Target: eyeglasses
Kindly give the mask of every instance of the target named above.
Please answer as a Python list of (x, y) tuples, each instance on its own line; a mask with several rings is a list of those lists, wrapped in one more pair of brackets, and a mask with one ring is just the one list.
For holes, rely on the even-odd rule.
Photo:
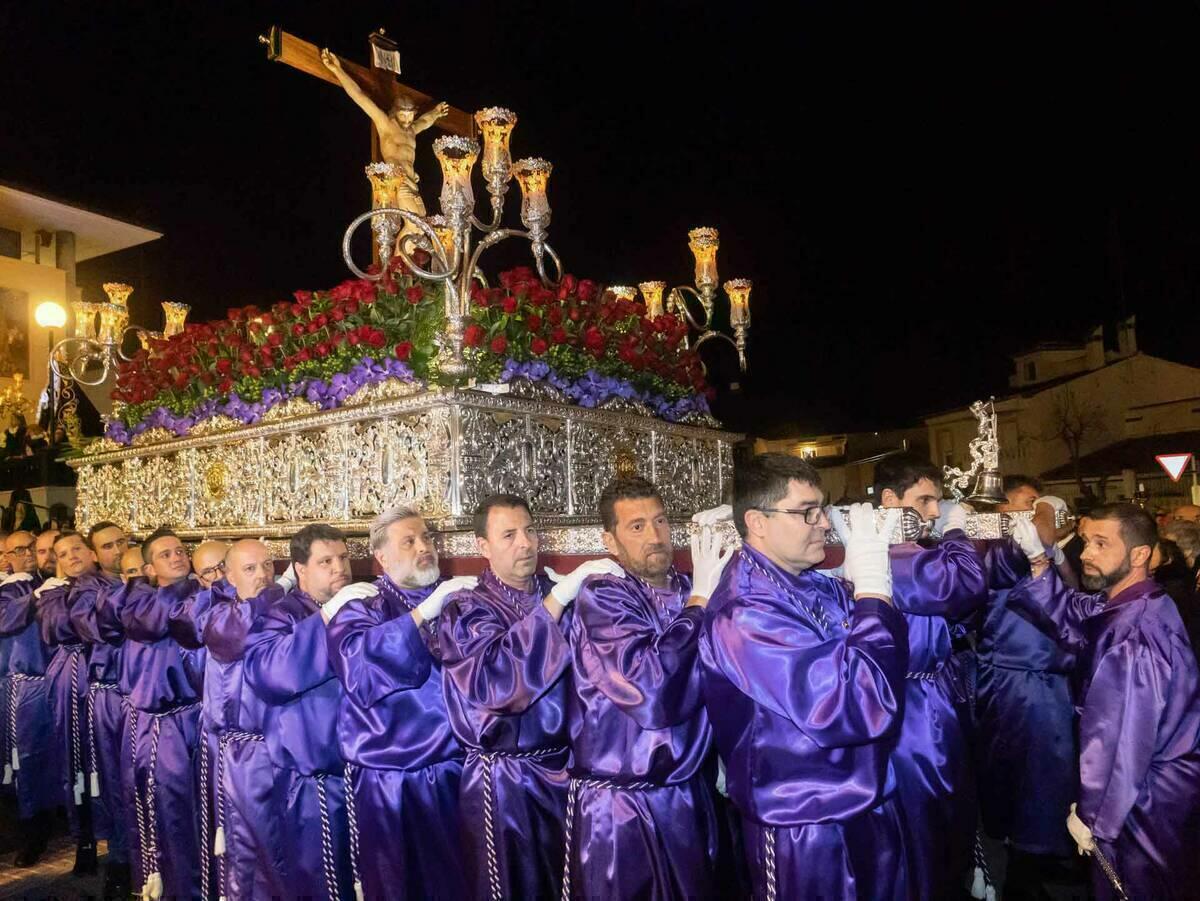
[(765, 508), (759, 507), (753, 508), (765, 513), (778, 513), (798, 516), (802, 517), (805, 524), (810, 525), (815, 525), (820, 522), (824, 514), (824, 508), (820, 506), (814, 506), (799, 509), (779, 508)]
[(33, 553), (34, 544), (32, 543), (22, 546), (15, 547), (8, 551), (7, 552), (8, 555), (13, 557), (22, 556)]
[(223, 574), (226, 568), (224, 562), (221, 562), (198, 572), (197, 574), (200, 578), (205, 579), (211, 578), (218, 574)]

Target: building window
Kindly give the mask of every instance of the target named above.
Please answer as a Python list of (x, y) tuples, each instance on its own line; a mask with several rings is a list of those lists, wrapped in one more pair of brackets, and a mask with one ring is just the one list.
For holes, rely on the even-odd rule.
[(1030, 361), (1024, 364), (1024, 380), (1027, 382), (1035, 382), (1037, 379), (1037, 371), (1035, 362)]
[(954, 465), (954, 452), (952, 432), (948, 429), (939, 430), (937, 442), (941, 455), (943, 465)]

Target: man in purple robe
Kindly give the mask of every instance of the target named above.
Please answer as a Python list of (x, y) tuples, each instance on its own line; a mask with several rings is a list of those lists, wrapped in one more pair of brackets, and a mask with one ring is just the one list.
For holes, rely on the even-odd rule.
[[(348, 586), (328, 605), (334, 609), (328, 631), (329, 658), (345, 692), (339, 710), (338, 735), (346, 769), (352, 860), (356, 892), (367, 898), (458, 899), (467, 896), (461, 866), (458, 800), (464, 753), (450, 728), (442, 686), (441, 651), (437, 641), (437, 618), (446, 599), (453, 591), (476, 587), (474, 576), (441, 581), (435, 542), (422, 517), (412, 509), (398, 508), (378, 516), (370, 528), (370, 549), (384, 574), (375, 582)], [(420, 836), (416, 841), (397, 840), (404, 836)]]
[(903, 615), (892, 607), (888, 540), (900, 512), (891, 510), (878, 530), (869, 504), (851, 506), (844, 570), (852, 585), (814, 570), (824, 560), (828, 521), (817, 471), (797, 457), (766, 453), (739, 467), (735, 476), (734, 523), (743, 541), (710, 600), (701, 645), (705, 704), (725, 770), (729, 796), (742, 815), (745, 850), (755, 898), (909, 899), (903, 822), (890, 757), (903, 719), (908, 655), (907, 627)]
[(711, 528), (698, 532), (692, 543), (693, 578), (674, 569), (671, 528), (661, 496), (649, 481), (631, 477), (611, 483), (598, 500), (605, 546), (624, 569), (625, 578), (602, 575), (587, 579), (577, 600), (570, 633), (573, 664), (567, 700), (568, 728), (572, 752), (567, 814), (567, 859), (564, 895), (584, 899), (702, 899), (718, 897), (717, 855), (720, 844), (712, 772), (704, 767), (711, 747), (711, 730), (703, 705), (698, 650), (705, 608), (732, 551), (720, 554), (719, 538)]
[(908, 629), (909, 652), (904, 718), (892, 761), (905, 824), (909, 858), (909, 883), (915, 897), (937, 901), (960, 896), (971, 861), (978, 815), (967, 730), (969, 720), (968, 689), (959, 667), (955, 665), (951, 630), (982, 607), (987, 597), (984, 563), (965, 533), (966, 509), (956, 504), (941, 513), (941, 472), (917, 454), (904, 453), (885, 458), (876, 465), (874, 494), (882, 508), (911, 508), (930, 526), (942, 516), (944, 523), (941, 541), (899, 544), (890, 548), (894, 608), (904, 614)]
[[(34, 537), (30, 532), (18, 531), (10, 534), (5, 541), (5, 556), (14, 571), (0, 585), (0, 641), (5, 642), (7, 717), (0, 725), (4, 734), (3, 782), (15, 789), (22, 841), (13, 863), (19, 867), (29, 867), (38, 862), (47, 845), (54, 823), (54, 809), (62, 802), (55, 769), (47, 764), (53, 751), (54, 726), (45, 679), (51, 653), (43, 642), (36, 616), (36, 603), (33, 594), (44, 578), (36, 563)], [(52, 575), (56, 564), (49, 561)]]
[(1120, 882), (1129, 898), (1179, 899), (1194, 897), (1200, 882), (1200, 672), (1175, 602), (1149, 577), (1148, 564), (1158, 538), (1155, 523), (1147, 513), (1133, 504), (1113, 504), (1090, 511), (1084, 533), (1083, 586), (1090, 594), (1067, 588), (1045, 557), (1046, 547), (1031, 523), (1019, 523), (1015, 536), (1031, 561), (1032, 577), (1013, 590), (1008, 605), (1023, 612), (1076, 655), (1076, 700), (1079, 713), (1080, 779), (1078, 802), (1062, 813), (1081, 854), (1092, 855), (1092, 888), (1100, 899), (1120, 897), (1113, 880)]
[(460, 814), (463, 824), (463, 853), (469, 897), (490, 899), (557, 897), (561, 891), (567, 786), (566, 673), (570, 663), (566, 613), (588, 575), (623, 572), (613, 560), (588, 561), (563, 578), (547, 569), (547, 576), (536, 576), (539, 538), (526, 502), (516, 495), (499, 494), (485, 499), (476, 511), (473, 524), (479, 550), (488, 562), (476, 588), (458, 592), (448, 600), (439, 624), (446, 706), (455, 737), (467, 750), (460, 793)]
[(204, 725), (213, 743), (201, 765), (201, 789), (211, 797), (212, 822), (200, 824), (217, 861), (218, 896), (233, 899), (267, 898), (285, 895), (285, 862), (280, 816), (273, 793), (274, 773), (263, 735), (265, 704), (245, 681), (243, 663), (246, 639), (255, 621), (283, 596), (284, 590), (276, 585), (271, 551), (259, 540), (245, 539), (234, 543), (223, 558), (223, 578), (214, 582), (208, 592), (208, 602), (197, 616), (197, 627), (207, 654), (204, 685)]
[(339, 530), (324, 524), (312, 524), (298, 531), (291, 539), (291, 557), (299, 584), (269, 607), (256, 621), (247, 637), (243, 665), (246, 680), (264, 703), (263, 732), (275, 775), (273, 804), (281, 819), (281, 831), (286, 860), (285, 885), (286, 897), (309, 897), (317, 901), (335, 901), (349, 897), (352, 890), (343, 762), (338, 747), (337, 720), (343, 693), (329, 659), (326, 630), (329, 614), (324, 607), (350, 582), (351, 570), (345, 537)]
[(200, 883), (196, 772), (202, 675), (171, 633), (172, 616), (190, 602), (200, 585), (190, 577), (191, 564), (184, 545), (172, 531), (160, 527), (141, 546), (147, 573), (155, 578), (155, 588), (136, 578), (102, 598), (99, 618), (104, 623), (109, 606), (119, 619), (125, 637), (121, 655), (119, 684), (129, 706), (124, 747), (125, 790), (132, 802), (130, 829), (135, 886), (140, 885), (147, 898), (191, 897)]
[(54, 547), (60, 576), (47, 579), (35, 590), (37, 617), (44, 642), (53, 652), (46, 674), (46, 684), (56, 731), (55, 750), (47, 764), (54, 769), (58, 780), (61, 802), (66, 810), (70, 830), (76, 841), (75, 875), (96, 873), (97, 861), (94, 807), (86, 783), (89, 743), (87, 739), (88, 650), (71, 621), (71, 594), (76, 584), (93, 595), (97, 584), (95, 556), (82, 534), (67, 530), (56, 537)]
[[(1074, 845), (1062, 824), (1062, 813), (1076, 796), (1078, 783), (1078, 753), (1070, 678), (1074, 663), (1073, 653), (1008, 605), (1011, 590), (1029, 576), (1029, 562), (1019, 546), (1011, 541), (990, 542), (984, 556), (989, 583), (989, 596), (978, 632), (974, 756), (983, 830), (999, 844), (992, 849), (1006, 857), (1003, 892), (1007, 897), (1034, 894), (1044, 882), (1080, 881), (1074, 871)], [(999, 507), (1000, 512), (1034, 511), (1038, 529), (1053, 528), (1053, 507), (1040, 502), (1037, 481), (1019, 474), (1005, 477), (1006, 503)], [(1058, 571), (1075, 577), (1069, 564)], [(1042, 535), (1050, 543), (1052, 530)]]
[(118, 685), (121, 648), (100, 628), (97, 613), (101, 596), (121, 586), (119, 575), (120, 559), (126, 548), (127, 539), (123, 530), (112, 522), (99, 522), (89, 530), (87, 542), (99, 565), (73, 580), (68, 600), (70, 620), (75, 633), (87, 647), (87, 687), (86, 720), (83, 725), (84, 755), (88, 762), (88, 789), (96, 837), (108, 839), (105, 886), (105, 897), (117, 897), (129, 894), (130, 882), (128, 837), (121, 795), (122, 776), (121, 767), (122, 741), (126, 715)]

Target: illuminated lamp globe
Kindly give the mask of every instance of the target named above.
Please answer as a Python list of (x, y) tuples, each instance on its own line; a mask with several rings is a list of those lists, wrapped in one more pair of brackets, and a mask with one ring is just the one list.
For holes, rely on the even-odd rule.
[(66, 325), (67, 316), (65, 308), (55, 301), (44, 301), (35, 308), (35, 320), (40, 327), (47, 328), (62, 328)]

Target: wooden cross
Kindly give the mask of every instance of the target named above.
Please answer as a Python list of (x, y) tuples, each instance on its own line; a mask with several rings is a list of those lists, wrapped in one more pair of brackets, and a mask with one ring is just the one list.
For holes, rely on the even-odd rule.
[[(341, 88), (336, 79), (322, 63), (319, 47), (285, 32), (278, 26), (272, 26), (267, 34), (259, 37), (259, 42), (267, 46), (267, 59), (280, 62)], [(433, 106), (434, 98), (397, 81), (390, 72), (380, 68), (367, 68), (342, 59), (343, 69), (371, 98), (383, 110), (388, 110), (399, 96), (408, 96), (421, 111)], [(450, 106), (449, 114), (437, 121), (436, 126), (447, 132), (474, 138), (475, 126), (473, 115)], [(372, 161), (380, 161), (378, 134), (372, 126)]]

